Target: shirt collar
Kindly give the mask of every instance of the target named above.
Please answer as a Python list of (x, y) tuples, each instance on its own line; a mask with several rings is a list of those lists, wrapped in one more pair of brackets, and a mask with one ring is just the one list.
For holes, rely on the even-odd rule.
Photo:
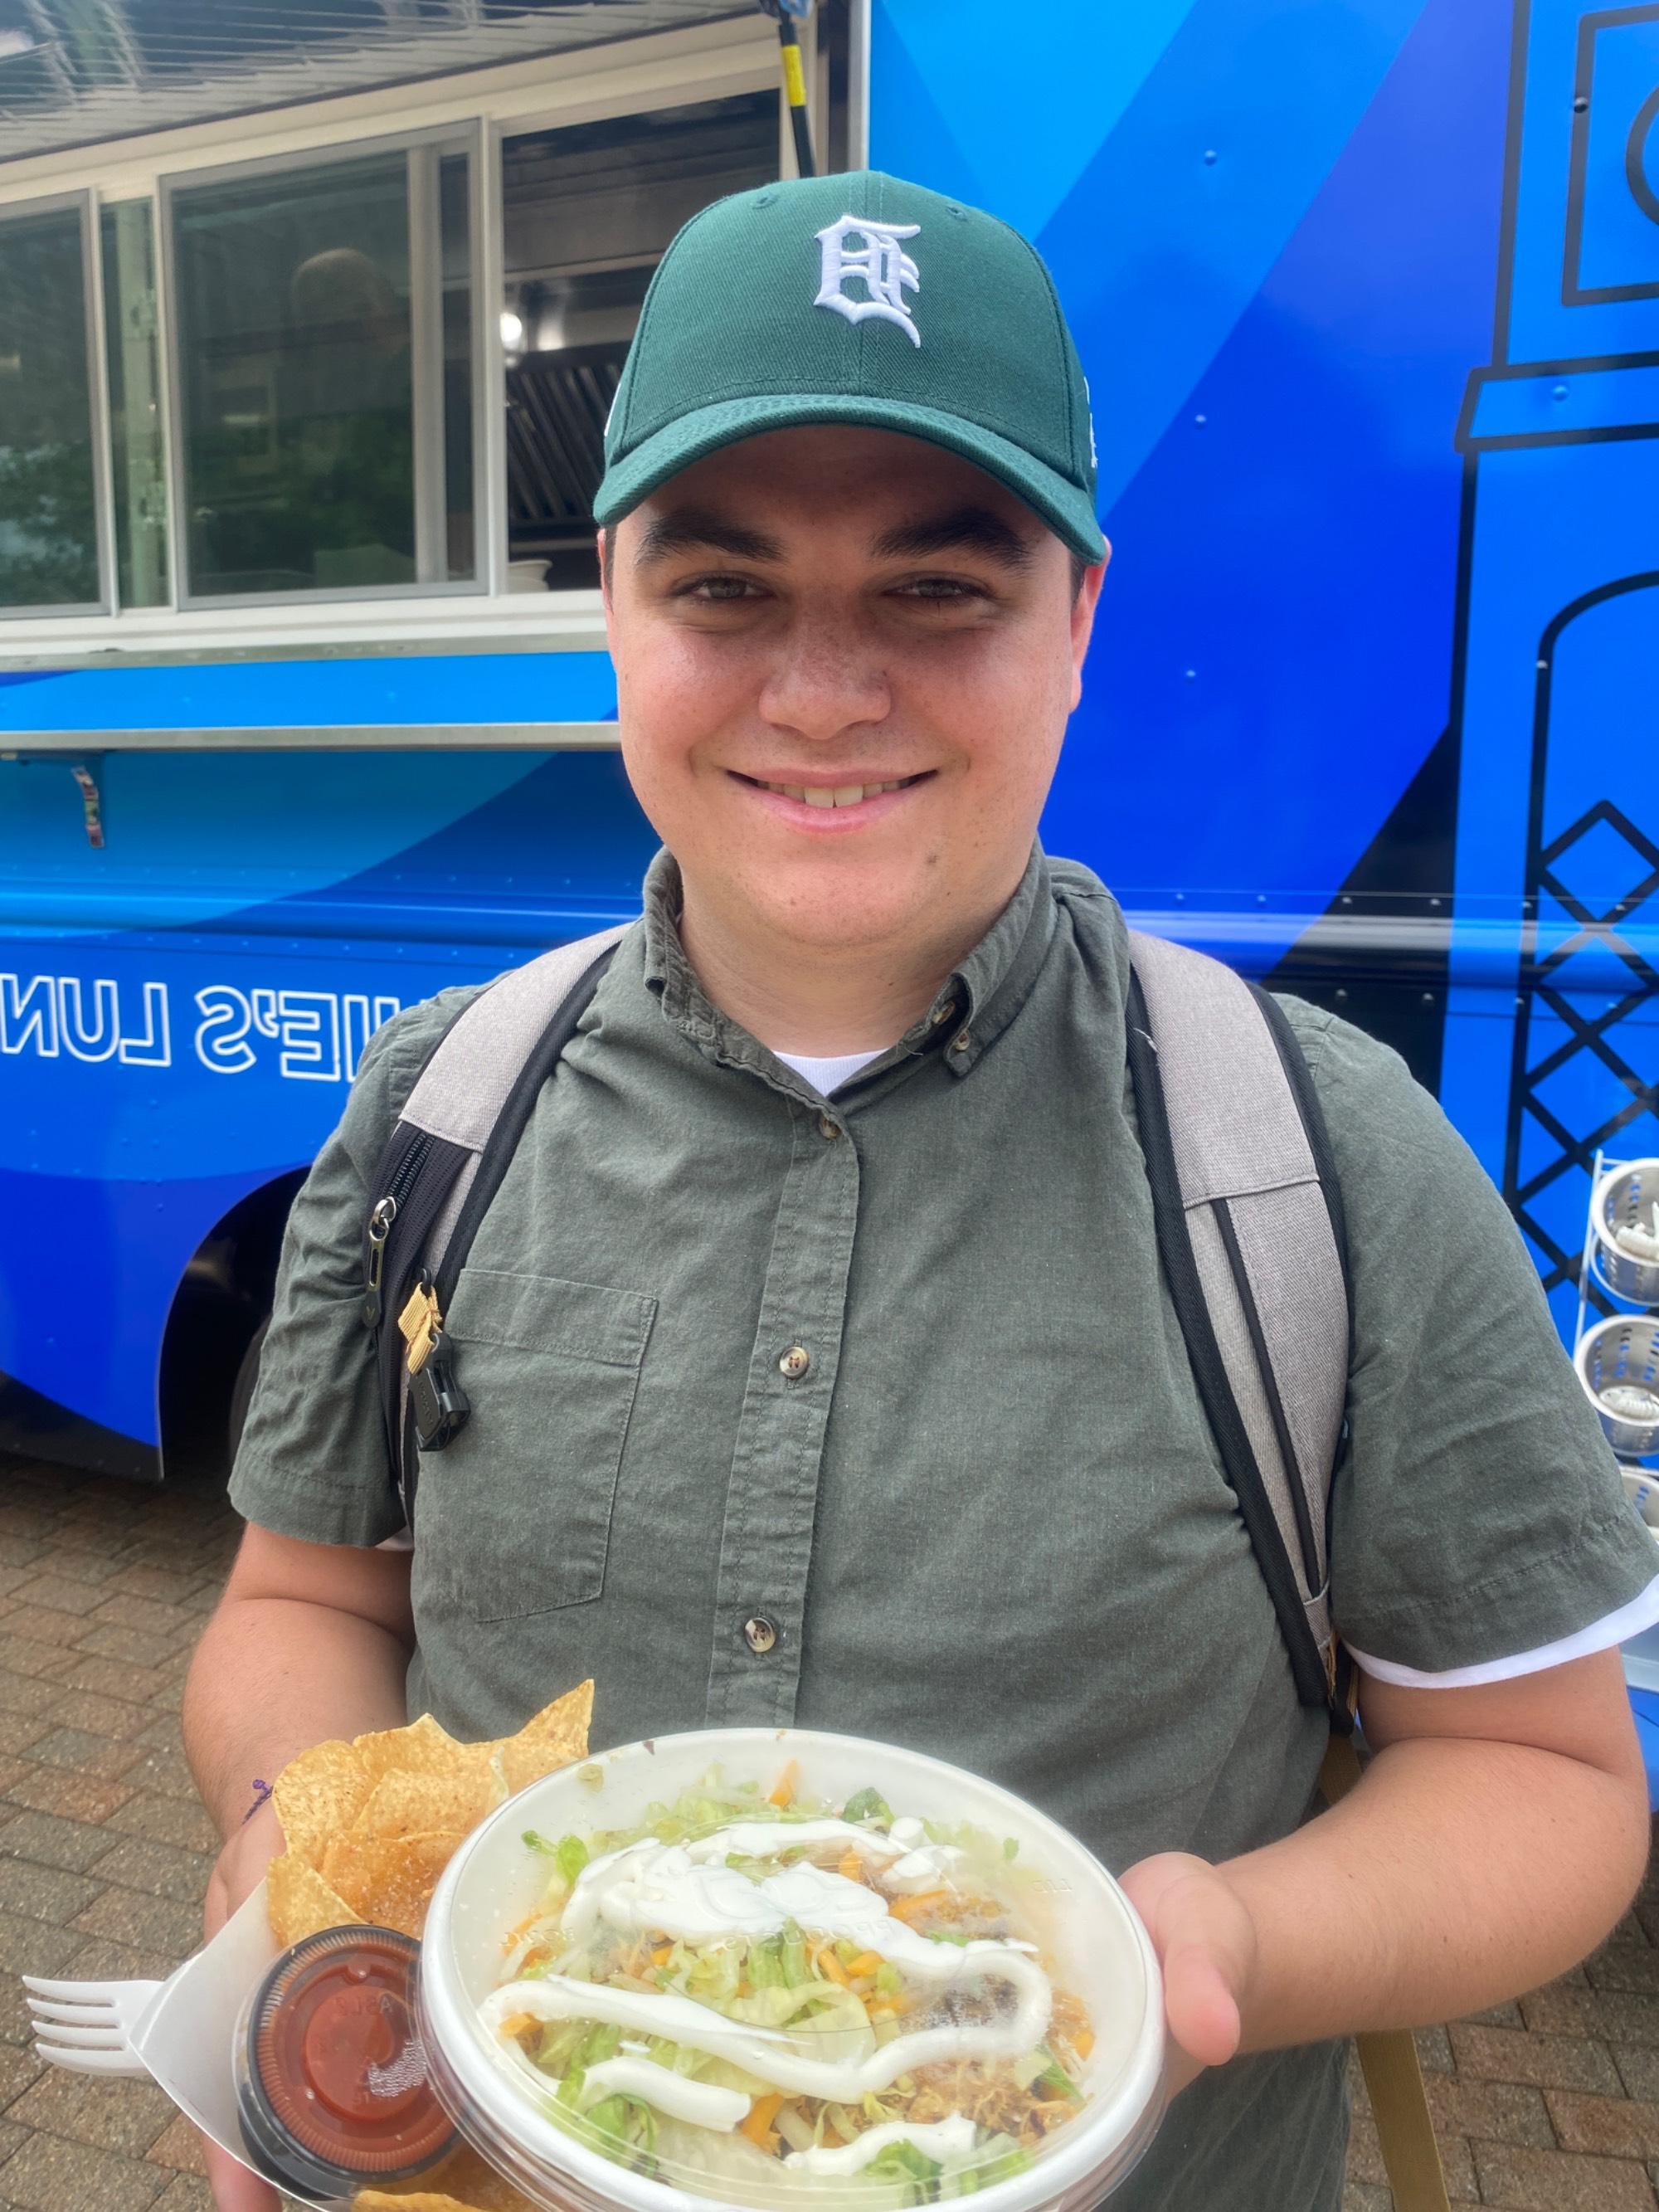
[(931, 1030), (944, 1029), (945, 1065), (957, 1076), (968, 1074), (1020, 1011), (1035, 981), (1054, 932), (1054, 913), (1048, 860), (1040, 845), (1034, 846), (1018, 888), (988, 931), (942, 986), (927, 1015), (906, 1037), (911, 1047)]
[[(996, 921), (941, 986), (927, 1012), (892, 1048), (863, 1070), (857, 1081), (867, 1081), (901, 1060), (938, 1048), (952, 1075), (965, 1076), (1018, 1014), (1036, 978), (1054, 928), (1048, 861), (1040, 845), (1035, 845), (1019, 885)], [(664, 1015), (692, 1040), (723, 1060), (751, 1068), (781, 1088), (804, 1087), (802, 1079), (708, 1000), (682, 947), (678, 923), (683, 896), (678, 865), (665, 848), (653, 859), (644, 881), (645, 981), (659, 998)]]

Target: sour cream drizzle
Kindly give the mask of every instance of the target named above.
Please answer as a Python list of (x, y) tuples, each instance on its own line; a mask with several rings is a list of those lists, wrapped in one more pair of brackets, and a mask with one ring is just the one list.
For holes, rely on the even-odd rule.
[[(792, 1847), (836, 1843), (871, 1860), (921, 1860), (918, 1823), (890, 1839), (842, 1820), (734, 1824), (688, 1845), (644, 1840), (592, 1861), (580, 1875), (562, 1917), (565, 1934), (579, 1943), (602, 1924), (628, 1935), (649, 1931), (693, 1942), (767, 1939), (792, 1923), (817, 1938), (847, 1938), (902, 1967), (911, 1978), (937, 1987), (983, 1978), (1005, 1984), (1016, 1998), (1012, 2010), (991, 2021), (957, 2023), (906, 2033), (848, 2060), (811, 2056), (810, 2029), (788, 2036), (735, 2021), (681, 1994), (623, 1990), (558, 1974), (515, 1982), (495, 1990), (479, 2008), (483, 2023), (494, 2034), (514, 2014), (604, 2021), (726, 2059), (783, 2091), (845, 2102), (882, 2089), (914, 2068), (953, 2060), (1021, 2057), (1046, 2034), (1052, 2006), (1051, 1985), (1023, 1943), (985, 1938), (961, 1945), (929, 1940), (892, 1915), (878, 1891), (810, 1863), (788, 1866), (757, 1881), (724, 1863), (728, 1856), (769, 1856)], [(620, 2064), (652, 2075), (666, 2075), (654, 2063), (619, 2058), (589, 2069), (589, 2082)], [(940, 1846), (927, 1871), (944, 1872), (955, 1847)], [(731, 2127), (735, 2120), (699, 2123)]]
[(714, 2131), (731, 2132), (747, 2114), (752, 2100), (743, 2092), (693, 2080), (644, 2057), (619, 2056), (594, 2064), (586, 2069), (580, 2100), (584, 2111), (611, 2093), (631, 2096), (676, 2118)]
[[(1006, 1961), (1015, 1947), (997, 1940), (981, 1940), (963, 1946), (933, 1942), (890, 1914), (885, 1898), (866, 1885), (807, 1863), (787, 1867), (757, 1881), (723, 1863), (727, 1855), (760, 1856), (743, 1847), (755, 1835), (769, 1838), (770, 1850), (780, 1849), (778, 1826), (739, 1824), (689, 1845), (640, 1843), (592, 1861), (577, 1881), (562, 1917), (563, 1931), (574, 1943), (586, 1940), (601, 1923), (629, 1936), (650, 1931), (696, 1943), (729, 1939), (763, 1940), (781, 1932), (790, 1921), (817, 1937), (845, 1937), (900, 1966), (915, 1978), (940, 1984), (960, 1978), (969, 1960), (975, 1972), (987, 1971), (987, 1954)], [(845, 1823), (801, 1823), (784, 1832), (793, 1842), (820, 1828), (824, 1841), (840, 1841), (843, 1833), (872, 1839)], [(927, 1876), (937, 1880), (950, 1861), (926, 1861)], [(900, 1867), (922, 1855), (914, 1850), (897, 1856)]]
[(822, 2146), (785, 2154), (784, 2165), (807, 2173), (837, 2176), (858, 2172), (874, 2160), (890, 2145), (901, 2142), (912, 2144), (925, 2155), (939, 2160), (968, 2155), (975, 2148), (975, 2124), (965, 2115), (955, 2113), (940, 2121), (919, 2124), (900, 2121), (877, 2124), (845, 2146)]
[(834, 1818), (793, 1822), (737, 1822), (685, 1846), (694, 1860), (723, 1859), (727, 1854), (768, 1858), (788, 1850), (833, 1843), (854, 1851), (872, 1863), (898, 1857), (908, 1847), (906, 1844), (874, 1831)]
[(919, 2067), (959, 2059), (1020, 2057), (1031, 2051), (1047, 2033), (1052, 1996), (1047, 1978), (1030, 1960), (990, 1943), (951, 1949), (959, 1961), (971, 1959), (975, 1951), (999, 1953), (995, 1968), (983, 1958), (957, 1970), (963, 1975), (994, 1972), (1016, 1990), (1015, 2010), (993, 2022), (953, 2024), (901, 2035), (857, 2060), (838, 2062), (811, 2057), (803, 2047), (812, 2039), (809, 2033), (791, 2039), (753, 2029), (672, 1992), (653, 1995), (556, 1975), (517, 1982), (494, 1991), (479, 2007), (482, 2023), (493, 2034), (515, 2014), (543, 2020), (578, 2019), (603, 2021), (663, 2038), (729, 2061), (781, 2090), (844, 2102), (888, 2087), (901, 2075)]

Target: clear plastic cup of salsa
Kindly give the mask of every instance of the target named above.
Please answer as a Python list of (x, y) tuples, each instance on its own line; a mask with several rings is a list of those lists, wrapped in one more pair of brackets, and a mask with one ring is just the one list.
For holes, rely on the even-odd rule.
[(310, 2202), (349, 2206), (358, 2191), (414, 2178), (436, 2164), (457, 2142), (454, 2124), (431, 2087), (416, 2014), (416, 1982), (421, 1946), (396, 1930), (363, 1925), (333, 1929), (302, 1940), (276, 1960), (249, 2002), (237, 2035), (236, 2075), (240, 2120), (250, 2156), (273, 2183)]

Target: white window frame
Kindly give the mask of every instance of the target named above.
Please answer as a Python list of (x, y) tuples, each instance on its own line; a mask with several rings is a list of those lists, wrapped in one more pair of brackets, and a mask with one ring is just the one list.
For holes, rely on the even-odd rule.
[[(9, 668), (72, 665), (95, 653), (164, 664), (175, 659), (486, 650), (604, 651), (603, 603), (597, 589), (511, 593), (507, 580), (501, 141), (507, 137), (775, 88), (779, 69), (775, 25), (758, 9), (678, 30), (427, 80), (0, 163), (0, 218), (79, 198), (89, 201), (98, 359), (100, 554), (109, 595), (103, 609), (0, 611), (0, 663)], [(386, 586), (370, 592), (185, 597), (175, 412), (179, 388), (175, 337), (164, 293), (171, 240), (163, 190), (299, 155), (343, 159), (378, 143), (455, 134), (476, 127), (481, 145), (471, 210), (474, 234), (477, 348), (474, 388), (476, 583)], [(148, 198), (157, 266), (159, 372), (168, 396), (167, 442), (170, 604), (158, 608), (116, 608), (99, 215), (103, 205)], [(867, 159), (868, 0), (850, 0), (849, 98), (853, 159)], [(789, 167), (787, 119), (780, 112), (781, 141)]]
[(90, 617), (109, 618), (116, 607), (112, 491), (100, 223), (94, 193), (85, 190), (56, 194), (9, 206), (0, 203), (0, 225), (74, 211), (79, 219), (87, 368), (88, 428), (91, 443), (95, 556), (100, 595), (96, 600), (22, 606), (0, 605), (0, 622), (8, 624), (40, 621), (52, 623)]
[(173, 440), (169, 404), (164, 404), (159, 429), (161, 446), (161, 476), (166, 501), (164, 525), (168, 595), (164, 603), (149, 609), (131, 610), (122, 607), (119, 593), (119, 556), (117, 538), (113, 471), (113, 410), (110, 388), (110, 361), (106, 272), (103, 262), (103, 215), (118, 206), (141, 204), (145, 208), (149, 241), (151, 281), (155, 301), (155, 380), (165, 402), (172, 388), (172, 356), (169, 335), (162, 310), (161, 240), (158, 216), (158, 193), (153, 189), (139, 194), (93, 196), (92, 220), (100, 256), (98, 279), (100, 317), (103, 325), (98, 368), (105, 418), (104, 459), (110, 475), (107, 525), (111, 547), (109, 617), (117, 622), (137, 611), (159, 617), (176, 611), (180, 546), (177, 532), (178, 512), (170, 475)]

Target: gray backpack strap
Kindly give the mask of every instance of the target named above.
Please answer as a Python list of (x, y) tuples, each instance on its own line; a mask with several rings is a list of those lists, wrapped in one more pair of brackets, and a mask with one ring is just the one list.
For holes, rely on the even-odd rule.
[[(389, 1464), (407, 1516), (412, 1510), (418, 1462), (410, 1448), (411, 1426), (422, 1450), (443, 1449), (468, 1418), (470, 1406), (441, 1324), (477, 1227), (501, 1181), (538, 1092), (573, 1035), (627, 924), (559, 947), (504, 974), (467, 1005), (440, 1039), (403, 1106), (376, 1169), (365, 1237), (364, 1321), (373, 1334)], [(407, 1342), (398, 1324), (407, 1300), (414, 1336)]]
[[(1345, 1416), (1351, 1321), (1340, 1204), (1317, 1105), (1294, 1038), (1279, 1007), (1224, 966), (1187, 947), (1131, 933), (1131, 960), (1146, 1019), (1141, 1070), (1161, 1091), (1169, 1149), (1194, 1279), (1216, 1353), (1226, 1389), (1199, 1377), (1236, 1488), (1238, 1436), (1223, 1437), (1227, 1407), (1209, 1403), (1228, 1396), (1272, 1516), (1249, 1529), (1260, 1559), (1267, 1540), (1281, 1556), (1261, 1563), (1284, 1618), (1284, 1568), (1288, 1571), (1328, 1686), (1335, 1673), (1328, 1601), (1328, 1521), (1330, 1485)], [(1182, 1313), (1197, 1370), (1207, 1357)], [(1170, 1285), (1181, 1310), (1179, 1251)], [(1138, 1044), (1132, 1018), (1132, 1066)]]
[(399, 1118), (404, 1124), (467, 1152), (434, 1224), (428, 1243), (434, 1268), (442, 1267), (460, 1214), (473, 1186), (480, 1162), (520, 1078), (561, 1008), (599, 957), (617, 945), (629, 925), (623, 925), (555, 948), (499, 977), (465, 1007), (441, 1039), (409, 1095)]

